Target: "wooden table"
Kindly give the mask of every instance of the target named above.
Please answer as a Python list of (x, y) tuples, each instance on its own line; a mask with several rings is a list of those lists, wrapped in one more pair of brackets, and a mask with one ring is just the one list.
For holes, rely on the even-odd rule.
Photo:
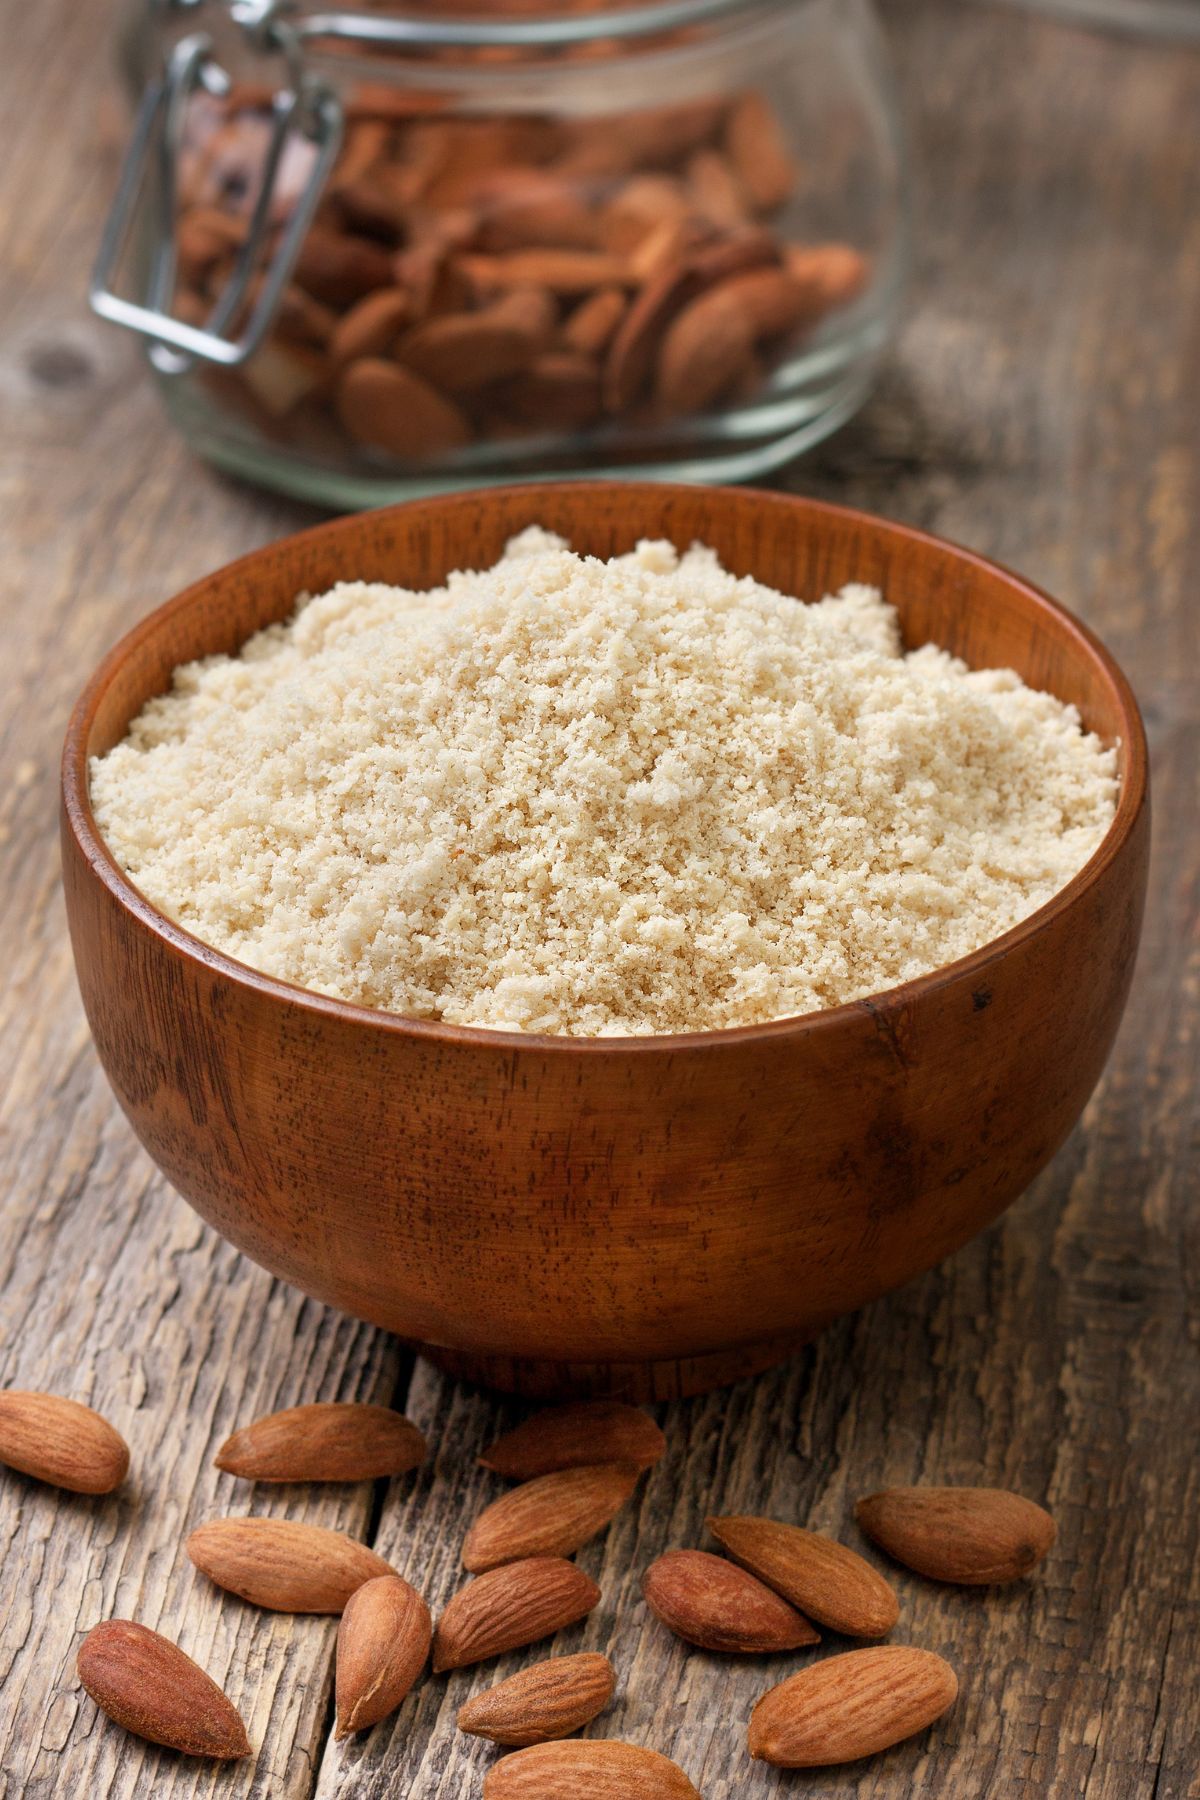
[[(585, 1565), (603, 1582), (603, 1607), (561, 1645), (608, 1649), (621, 1672), (620, 1700), (600, 1729), (675, 1753), (710, 1800), (775, 1795), (1183, 1800), (1200, 1794), (1200, 1367), (1196, 1321), (1200, 1058), (1200, 705), (1200, 155), (1200, 53), (1094, 36), (967, 0), (893, 0), (889, 13), (919, 159), (919, 270), (909, 321), (876, 399), (854, 425), (788, 476), (788, 485), (918, 522), (1012, 562), (1076, 608), (1103, 633), (1140, 692), (1155, 753), (1157, 841), (1142, 962), (1119, 1045), (1079, 1131), (1004, 1222), (921, 1282), (840, 1325), (781, 1371), (741, 1388), (663, 1410), (670, 1454)], [(340, 1750), (330, 1740), (333, 1621), (261, 1614), (217, 1594), (181, 1554), (191, 1525), (225, 1510), (286, 1513), (354, 1531), (413, 1576), (436, 1608), (455, 1586), (463, 1525), (494, 1488), (472, 1459), (511, 1408), (410, 1365), (392, 1341), (281, 1286), (214, 1237), (152, 1171), (109, 1097), (78, 1005), (58, 889), (56, 758), (68, 704), (101, 651), (135, 619), (190, 578), (312, 516), (208, 473), (167, 430), (131, 345), (87, 316), (81, 297), (126, 124), (110, 79), (110, 6), (45, 0), (7, 12), (4, 73), (19, 124), (5, 142), (0, 398), (4, 406), (4, 778), (0, 790), (3, 1104), (0, 1185), (0, 1381), (70, 1393), (102, 1407), (132, 1442), (135, 1474), (117, 1497), (89, 1502), (0, 1476), (0, 1796), (454, 1797), (476, 1793), (491, 1752), (454, 1734), (455, 1706), (494, 1671), (429, 1681), (391, 1727)], [(852, 1499), (883, 1484), (925, 1479), (1008, 1484), (1050, 1503), (1060, 1542), (1037, 1578), (1011, 1591), (973, 1594), (904, 1579), (901, 1637), (945, 1652), (963, 1675), (958, 1709), (924, 1738), (854, 1770), (785, 1778), (745, 1760), (748, 1706), (788, 1661), (751, 1666), (689, 1653), (644, 1614), (638, 1575), (660, 1548), (700, 1542), (705, 1510), (767, 1510), (848, 1535)], [(226, 1770), (182, 1763), (111, 1728), (75, 1684), (80, 1633), (113, 1613), (162, 1627), (227, 1684), (248, 1719), (258, 1759)], [(233, 1426), (275, 1406), (322, 1397), (391, 1399), (429, 1431), (437, 1456), (414, 1480), (328, 1492), (246, 1490), (212, 1470), (213, 1450)]]

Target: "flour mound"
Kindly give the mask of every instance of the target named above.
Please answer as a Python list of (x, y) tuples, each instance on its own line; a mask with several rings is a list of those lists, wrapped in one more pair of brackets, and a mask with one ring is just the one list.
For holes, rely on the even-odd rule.
[(94, 812), (115, 857), (150, 900), (189, 931), (245, 963), (315, 991), (398, 1013), (471, 1025), (579, 1035), (673, 1032), (750, 1024), (868, 996), (960, 957), (1004, 932), (1059, 891), (1095, 851), (1115, 814), (1115, 753), (1082, 731), (1076, 711), (1002, 670), (974, 671), (933, 646), (904, 655), (894, 610), (864, 585), (807, 606), (723, 569), (711, 550), (648, 542), (609, 562), (576, 556), (561, 540), (532, 527), (486, 572), (458, 572), (431, 594), (351, 581), (299, 604), (293, 617), (254, 636), (236, 657), (218, 656), (178, 668), (171, 692), (148, 703), (122, 742), (90, 769)]

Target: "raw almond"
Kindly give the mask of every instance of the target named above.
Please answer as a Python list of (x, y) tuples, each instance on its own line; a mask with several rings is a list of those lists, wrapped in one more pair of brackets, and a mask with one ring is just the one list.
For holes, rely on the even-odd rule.
[(826, 1536), (785, 1523), (756, 1517), (709, 1518), (707, 1527), (736, 1560), (820, 1625), (853, 1637), (870, 1638), (885, 1636), (898, 1619), (898, 1600), (890, 1584), (856, 1552)]
[(565, 348), (587, 356), (598, 356), (606, 349), (626, 310), (627, 302), (621, 289), (605, 287), (585, 300), (571, 313), (562, 329), (562, 343)]
[(751, 320), (722, 283), (685, 306), (666, 330), (659, 355), (654, 394), (661, 412), (667, 416), (699, 412), (718, 400), (743, 375), (754, 349), (755, 335)]
[(324, 386), (331, 372), (331, 364), (322, 352), (310, 345), (269, 340), (260, 347), (243, 367), (241, 373), (248, 388), (267, 413), (277, 419), (283, 418), (304, 399)]
[(591, 359), (570, 351), (549, 351), (533, 360), (528, 368), (493, 390), (493, 396), (501, 411), (519, 421), (549, 429), (579, 430), (591, 423), (600, 412), (601, 399), (599, 370)]
[(336, 1655), (336, 1736), (339, 1740), (375, 1725), (400, 1705), (426, 1664), (432, 1640), (432, 1622), (427, 1604), (411, 1585), (396, 1574), (387, 1574), (368, 1580), (349, 1597), (339, 1624)]
[(550, 340), (557, 320), (557, 309), (546, 289), (517, 290), (495, 304), (475, 313), (456, 313), (428, 319), (403, 337), (396, 345), (395, 353), (399, 361), (444, 393), (467, 393), (520, 372)]
[(607, 1706), (615, 1687), (615, 1670), (606, 1656), (584, 1653), (550, 1659), (526, 1668), (472, 1698), (460, 1708), (457, 1721), (460, 1730), (507, 1747), (521, 1747), (561, 1739), (579, 1730)]
[(341, 317), (331, 335), (329, 343), (330, 354), (339, 368), (361, 357), (375, 357), (388, 350), (412, 315), (413, 303), (408, 289), (399, 287), (384, 287), (365, 297)]
[(797, 171), (774, 110), (760, 93), (748, 93), (731, 109), (726, 128), (726, 148), (736, 176), (752, 205), (759, 211), (771, 211), (781, 206), (790, 198), (797, 182)]
[(554, 1472), (518, 1486), (484, 1509), (470, 1529), (463, 1550), (463, 1567), (475, 1574), (520, 1559), (538, 1555), (569, 1556), (609, 1523), (633, 1492), (640, 1471), (628, 1464), (609, 1463)]
[(81, 1494), (106, 1494), (120, 1485), (129, 1470), (129, 1450), (124, 1440), (99, 1413), (78, 1402), (56, 1395), (28, 1391), (0, 1390), (0, 1462), (41, 1481)]
[(1055, 1541), (1056, 1527), (1049, 1513), (1033, 1502), (1003, 1489), (958, 1487), (908, 1487), (884, 1491), (859, 1501), (854, 1513), (862, 1531), (896, 1560), (932, 1580), (979, 1586), (1021, 1579), (1043, 1559)]
[(206, 1672), (171, 1641), (141, 1624), (116, 1618), (99, 1624), (88, 1633), (77, 1654), (77, 1673), (84, 1688), (104, 1713), (125, 1729), (149, 1741), (191, 1756), (228, 1760), (249, 1756), (251, 1749), (243, 1721), (230, 1700)]
[(718, 1556), (702, 1551), (680, 1550), (661, 1555), (645, 1572), (642, 1585), (647, 1604), (660, 1620), (683, 1639), (708, 1651), (741, 1653), (775, 1653), (815, 1644), (820, 1637), (807, 1618), (749, 1572)]
[(637, 278), (624, 258), (597, 251), (549, 248), (537, 248), (490, 256), (477, 254), (461, 256), (459, 265), (481, 295), (486, 295), (510, 287), (542, 287), (561, 295), (581, 295), (603, 286), (635, 286)]
[(227, 1438), (214, 1461), (219, 1469), (243, 1478), (265, 1482), (356, 1481), (398, 1475), (416, 1467), (425, 1457), (427, 1445), (422, 1434), (407, 1418), (382, 1405), (328, 1402), (296, 1406), (263, 1417)]
[(483, 1788), (484, 1800), (583, 1800), (685, 1800), (702, 1800), (697, 1790), (679, 1766), (656, 1752), (631, 1744), (606, 1740), (575, 1741), (540, 1744), (503, 1758), (488, 1771)]
[(314, 224), (308, 231), (297, 258), (292, 276), (296, 283), (319, 300), (336, 307), (351, 304), (376, 288), (392, 285), (391, 259), (385, 250), (358, 237)]
[(765, 1694), (752, 1711), (749, 1729), (750, 1756), (782, 1767), (805, 1768), (847, 1763), (883, 1750), (926, 1728), (953, 1704), (959, 1688), (955, 1672), (942, 1658), (927, 1650), (906, 1646), (885, 1646), (844, 1653), (801, 1670)]
[(782, 268), (763, 267), (728, 277), (719, 290), (724, 296), (726, 303), (741, 309), (747, 318), (756, 341), (783, 336), (814, 315), (811, 295), (804, 285)]
[(790, 245), (784, 252), (785, 265), (791, 277), (805, 288), (811, 313), (815, 316), (846, 304), (861, 291), (869, 275), (869, 264), (863, 255), (848, 244), (831, 243), (822, 245)]
[(387, 451), (402, 460), (418, 460), (440, 456), (470, 441), (471, 425), (458, 406), (410, 370), (381, 359), (363, 358), (348, 366), (338, 384), (336, 397), (339, 415), (348, 432), (361, 443)]
[(600, 1591), (594, 1582), (572, 1563), (561, 1558), (539, 1557), (502, 1565), (479, 1576), (453, 1597), (438, 1622), (434, 1638), (433, 1665), (435, 1673), (468, 1665), (546, 1638), (587, 1615), (599, 1601)]
[(341, 1613), (354, 1591), (376, 1576), (394, 1574), (389, 1565), (366, 1546), (343, 1533), (297, 1521), (262, 1517), (216, 1518), (194, 1529), (185, 1544), (191, 1561), (217, 1585), (258, 1606), (276, 1611), (305, 1613)]
[(604, 1462), (621, 1462), (643, 1470), (658, 1461), (665, 1451), (665, 1440), (659, 1426), (641, 1409), (615, 1401), (579, 1401), (541, 1410), (498, 1439), (478, 1460), (484, 1467), (513, 1480), (524, 1481), (558, 1470)]
[(722, 228), (744, 226), (749, 216), (747, 197), (737, 176), (727, 158), (715, 150), (701, 150), (688, 162), (687, 185), (693, 208), (711, 223)]

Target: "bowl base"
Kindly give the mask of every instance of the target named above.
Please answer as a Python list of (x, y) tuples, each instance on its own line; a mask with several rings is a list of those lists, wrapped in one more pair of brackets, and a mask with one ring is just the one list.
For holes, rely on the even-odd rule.
[(641, 1404), (690, 1397), (749, 1378), (787, 1359), (816, 1335), (811, 1333), (785, 1335), (693, 1357), (652, 1362), (573, 1362), (490, 1356), (416, 1342), (411, 1347), (443, 1372), (476, 1385), (545, 1401), (578, 1398), (610, 1398)]

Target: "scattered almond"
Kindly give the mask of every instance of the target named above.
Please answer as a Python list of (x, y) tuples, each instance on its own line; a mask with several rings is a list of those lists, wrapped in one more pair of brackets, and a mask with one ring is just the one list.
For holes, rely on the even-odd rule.
[(642, 1585), (647, 1604), (659, 1619), (684, 1640), (708, 1651), (743, 1653), (776, 1653), (818, 1643), (820, 1637), (807, 1618), (750, 1573), (719, 1556), (695, 1550), (676, 1550), (660, 1556), (645, 1572)]
[(886, 1749), (924, 1729), (953, 1705), (959, 1688), (955, 1672), (942, 1658), (927, 1650), (906, 1646), (885, 1646), (844, 1653), (805, 1668), (766, 1693), (753, 1709), (749, 1729), (750, 1756), (786, 1768), (809, 1768), (850, 1762)]
[(896, 1593), (880, 1573), (855, 1552), (826, 1536), (781, 1522), (755, 1517), (709, 1518), (706, 1526), (736, 1560), (820, 1625), (852, 1637), (872, 1638), (885, 1636), (895, 1624), (899, 1609)]
[(87, 1494), (106, 1494), (120, 1485), (129, 1470), (129, 1450), (123, 1438), (98, 1412), (78, 1402), (57, 1395), (28, 1391), (0, 1390), (0, 1462), (29, 1476), (70, 1491)]
[(639, 1472), (629, 1464), (609, 1463), (554, 1472), (518, 1486), (484, 1509), (470, 1529), (463, 1550), (463, 1567), (476, 1574), (512, 1561), (538, 1555), (569, 1556), (609, 1523), (633, 1492)]
[(375, 1725), (399, 1706), (412, 1687), (428, 1659), (432, 1637), (432, 1621), (425, 1601), (408, 1582), (393, 1573), (368, 1580), (349, 1597), (338, 1627), (335, 1682), (336, 1736), (339, 1740)]
[(227, 1438), (214, 1460), (217, 1468), (239, 1477), (264, 1482), (333, 1482), (375, 1479), (401, 1474), (417, 1466), (425, 1458), (427, 1446), (422, 1433), (406, 1418), (383, 1405), (327, 1402), (292, 1407), (261, 1418)]
[(484, 1779), (483, 1800), (702, 1800), (698, 1792), (681, 1768), (664, 1756), (639, 1746), (610, 1740), (577, 1740), (542, 1744), (516, 1752), (493, 1765)]
[(433, 1670), (437, 1673), (475, 1663), (548, 1637), (590, 1613), (601, 1597), (597, 1585), (572, 1563), (561, 1558), (539, 1557), (501, 1565), (477, 1577), (452, 1598), (438, 1622), (434, 1637)]
[(558, 1470), (607, 1462), (623, 1462), (641, 1470), (659, 1461), (666, 1447), (662, 1432), (648, 1414), (638, 1408), (615, 1401), (580, 1401), (543, 1409), (500, 1437), (479, 1459), (482, 1466), (510, 1479), (524, 1481)]
[(81, 1684), (104, 1713), (120, 1726), (144, 1739), (190, 1756), (229, 1760), (249, 1756), (251, 1748), (242, 1718), (226, 1695), (204, 1670), (167, 1638), (133, 1621), (114, 1619), (100, 1623), (87, 1634), (77, 1654), (77, 1671)]
[(550, 1659), (522, 1670), (472, 1698), (460, 1708), (457, 1721), (460, 1730), (507, 1747), (522, 1747), (563, 1738), (580, 1729), (606, 1707), (615, 1689), (615, 1670), (605, 1655), (584, 1653)]
[(262, 1517), (212, 1519), (191, 1532), (185, 1545), (192, 1563), (219, 1586), (260, 1607), (276, 1611), (306, 1613), (341, 1613), (354, 1591), (376, 1576), (395, 1574), (388, 1564), (367, 1547), (344, 1533), (296, 1521)]
[(991, 1488), (951, 1487), (908, 1487), (883, 1491), (859, 1501), (854, 1512), (863, 1533), (900, 1563), (931, 1579), (966, 1585), (987, 1585), (1014, 1581), (1029, 1573), (1045, 1556), (1057, 1537), (1054, 1520), (1041, 1506), (1012, 1492)]

